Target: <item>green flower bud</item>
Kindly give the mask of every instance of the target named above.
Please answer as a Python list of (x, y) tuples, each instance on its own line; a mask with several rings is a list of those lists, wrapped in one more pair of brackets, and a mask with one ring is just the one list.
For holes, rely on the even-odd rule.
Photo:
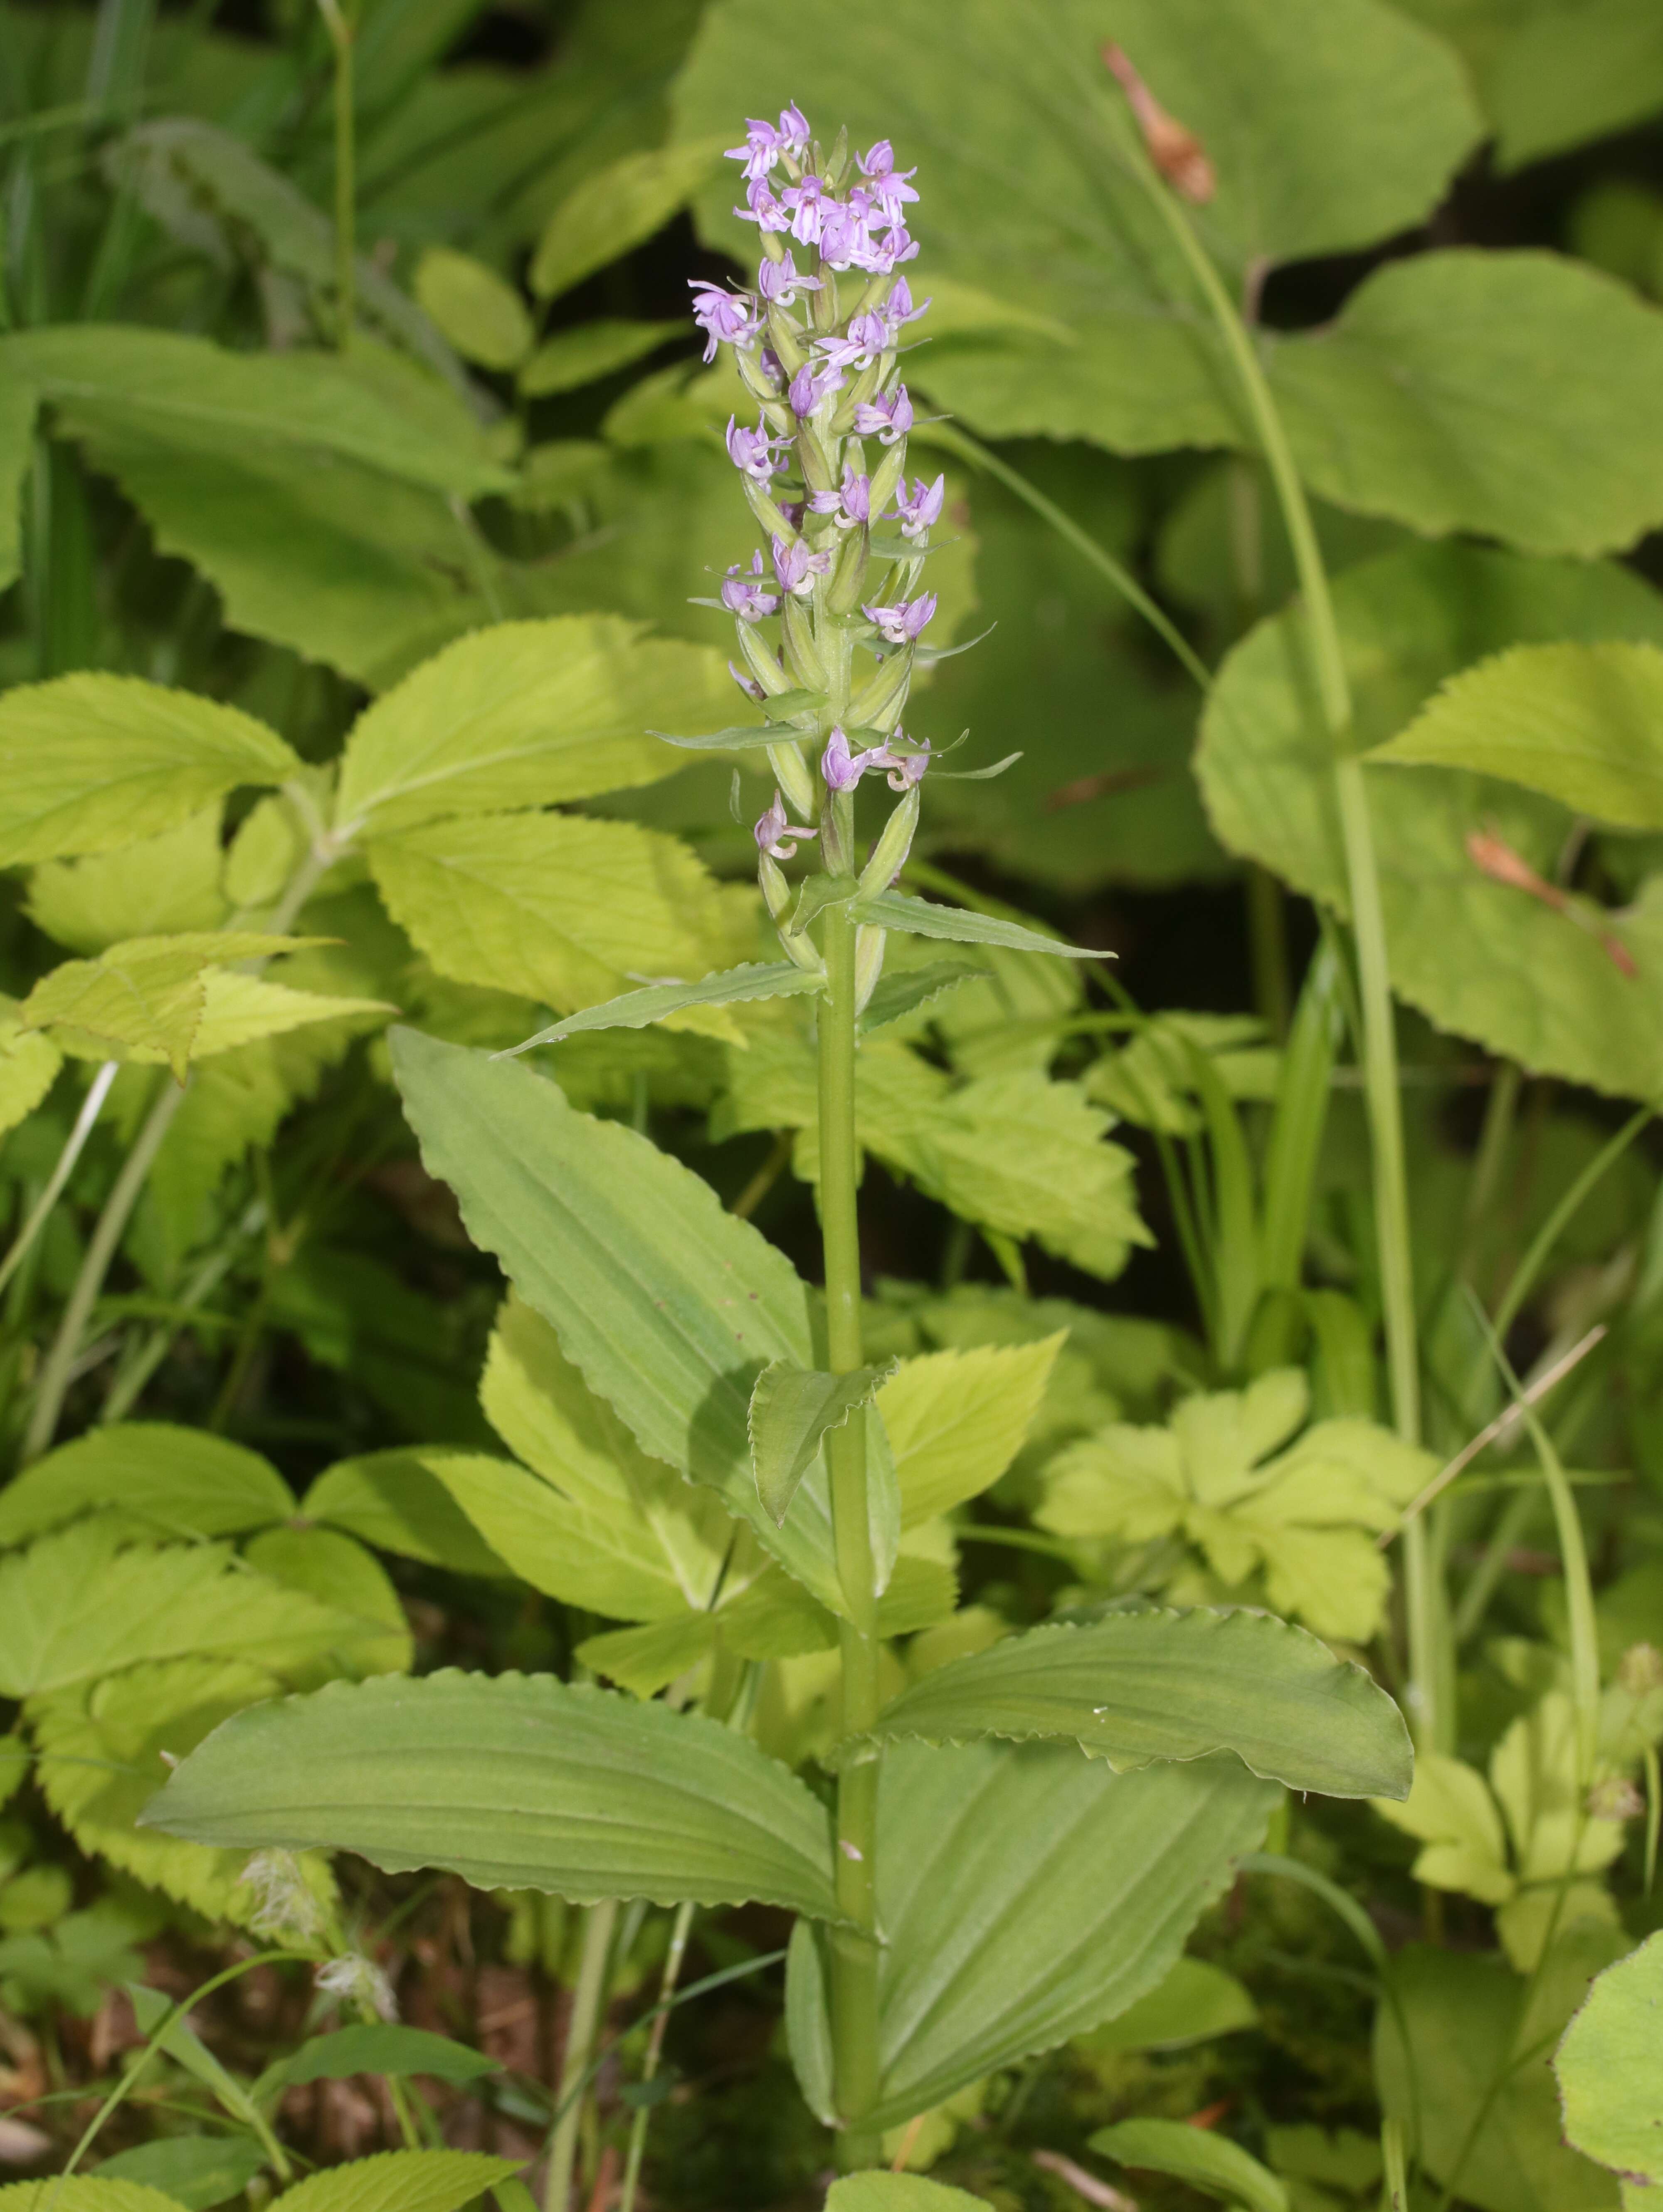
[(868, 565), (868, 537), (865, 528), (848, 533), (843, 544), (828, 586), (827, 604), (832, 612), (841, 615), (851, 614), (859, 606)]
[(750, 673), (766, 694), (774, 697), (792, 688), (790, 679), (775, 656), (762, 642), (752, 624), (740, 619), (735, 624), (741, 654)]
[(796, 538), (798, 533), (766, 489), (750, 477), (743, 479), (744, 494), (754, 515), (767, 532), (789, 544)]
[(821, 837), (822, 866), (829, 876), (847, 876), (853, 873), (853, 799), (852, 791), (828, 793), (822, 817)]
[(903, 475), (907, 452), (907, 441), (902, 438), (885, 452), (871, 479), (871, 513), (876, 520), (894, 496)]
[(770, 343), (788, 378), (801, 368), (806, 356), (800, 336), (787, 314), (780, 307), (771, 307), (767, 316)]
[(782, 743), (768, 747), (768, 757), (780, 788), (798, 814), (806, 820), (812, 819), (816, 804), (814, 779), (796, 743)]
[(913, 654), (911, 647), (903, 647), (888, 654), (870, 682), (853, 699), (847, 719), (850, 726), (893, 731), (904, 708), (912, 670)]
[(828, 689), (828, 678), (814, 639), (810, 617), (803, 602), (792, 594), (785, 599), (782, 620), (787, 666), (800, 687), (818, 692)]
[(759, 858), (758, 881), (770, 916), (777, 924), (791, 903), (792, 888), (778, 864), (766, 853)]
[(893, 811), (859, 878), (860, 895), (868, 896), (886, 889), (907, 860), (919, 817), (921, 796), (920, 787), (914, 784)]
[(862, 924), (857, 926), (855, 960), (855, 1010), (858, 1014), (865, 1010), (881, 976), (886, 948), (887, 931), (875, 925)]

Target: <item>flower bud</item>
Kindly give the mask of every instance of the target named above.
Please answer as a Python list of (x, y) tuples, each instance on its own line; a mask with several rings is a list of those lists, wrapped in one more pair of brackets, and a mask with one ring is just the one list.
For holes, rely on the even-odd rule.
[(857, 926), (855, 959), (855, 1009), (857, 1015), (865, 1010), (881, 976), (886, 949), (887, 932), (877, 925), (862, 924)]
[(783, 609), (783, 629), (787, 666), (801, 687), (822, 692), (828, 688), (828, 676), (813, 637), (811, 619), (801, 599), (787, 595)]
[(773, 536), (777, 536), (789, 543), (798, 534), (769, 493), (752, 477), (745, 477), (741, 479), (747, 501), (758, 521)]
[(837, 471), (819, 433), (805, 421), (799, 428), (798, 438), (798, 452), (804, 483), (810, 493), (835, 489), (839, 481)]
[(902, 867), (909, 852), (919, 817), (921, 795), (920, 786), (909, 789), (892, 812), (859, 880), (860, 895), (866, 897), (886, 889)]
[(1618, 1662), (1616, 1679), (1619, 1686), (1630, 1696), (1639, 1698), (1663, 1688), (1663, 1654), (1653, 1644), (1642, 1642), (1630, 1647)]
[(768, 340), (788, 379), (802, 367), (806, 356), (800, 333), (786, 311), (778, 305), (769, 307), (767, 319)]
[(906, 455), (906, 441), (903, 438), (885, 451), (871, 477), (871, 498), (873, 516), (880, 514), (894, 495), (904, 475)]
[(759, 884), (771, 919), (779, 923), (791, 902), (791, 887), (780, 867), (766, 852), (759, 857), (758, 873)]
[(821, 843), (822, 864), (828, 875), (847, 876), (853, 871), (853, 791), (828, 792), (822, 813)]
[(903, 712), (912, 669), (913, 653), (907, 647), (888, 654), (868, 684), (853, 699), (847, 719), (851, 726), (892, 731)]
[(775, 696), (792, 688), (790, 680), (775, 655), (765, 647), (750, 623), (741, 621), (735, 624), (740, 651), (747, 666), (761, 688), (769, 696)]
[[(742, 382), (752, 395), (766, 404), (780, 399), (781, 387), (778, 378), (770, 372), (761, 356), (736, 349), (733, 356)], [(787, 432), (790, 425), (775, 422), (772, 427)]]
[(768, 747), (768, 757), (779, 787), (794, 810), (807, 821), (812, 818), (815, 809), (815, 789), (813, 777), (796, 743), (781, 743)]
[(1646, 1801), (1632, 1781), (1621, 1775), (1611, 1775), (1593, 1785), (1587, 1796), (1586, 1809), (1590, 1819), (1619, 1822), (1641, 1816), (1646, 1809)]
[(868, 539), (865, 529), (851, 532), (842, 547), (828, 589), (827, 605), (832, 612), (842, 615), (852, 613), (859, 606), (868, 566)]
[(823, 975), (824, 970), (821, 956), (812, 939), (805, 933), (792, 933), (782, 927), (780, 930), (780, 942), (788, 958), (805, 973)]

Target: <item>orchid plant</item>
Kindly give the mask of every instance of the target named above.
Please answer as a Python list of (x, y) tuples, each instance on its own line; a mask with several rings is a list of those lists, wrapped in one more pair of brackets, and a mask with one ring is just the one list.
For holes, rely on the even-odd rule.
[[(695, 287), (694, 314), (757, 404), (755, 426), (730, 422), (727, 451), (766, 541), (723, 579), (717, 603), (734, 618), (737, 683), (765, 719), (675, 742), (768, 763), (773, 794), (755, 824), (758, 878), (780, 956), (685, 981), (650, 981), (494, 1055), (409, 1031), (393, 1033), (393, 1065), (429, 1168), (455, 1189), (472, 1237), (499, 1261), (551, 1348), (513, 1387), (526, 1394), (519, 1427), (565, 1455), (565, 1487), (603, 1483), (614, 1553), (651, 1542), (714, 1625), (689, 1638), (684, 1609), (631, 1632), (641, 1695), (563, 1680), (450, 1673), (337, 1683), (236, 1714), (183, 1759), (146, 1822), (197, 1844), (266, 1851), (353, 1850), (385, 1869), (446, 1868), (481, 1887), (542, 1890), (601, 1912), (623, 1898), (678, 1910), (761, 1899), (796, 1915), (786, 1988), (792, 2058), (847, 2171), (876, 2164), (885, 2132), (941, 2104), (996, 2069), (1123, 2012), (1170, 1969), (1198, 1915), (1261, 1838), (1282, 1786), (1341, 1796), (1402, 1798), (1411, 1767), (1404, 1721), (1362, 1668), (1302, 1630), (1257, 1611), (1106, 1605), (976, 1648), (971, 1638), (932, 1646), (928, 1664), (895, 1639), (923, 1623), (896, 1601), (902, 1525), (920, 1517), (919, 1462), (885, 1426), (894, 1367), (870, 1362), (863, 1336), (858, 1189), (862, 1040), (942, 982), (926, 966), (883, 981), (892, 935), (1093, 957), (1041, 932), (922, 900), (896, 888), (939, 754), (904, 726), (911, 681), (938, 604), (923, 579), (945, 498), (944, 477), (907, 473), (915, 185), (889, 143), (821, 142), (795, 105), (752, 123), (734, 156), (762, 252), (754, 285)], [(560, 1089), (557, 1047), (579, 1031), (640, 1026), (744, 1000), (810, 1022), (817, 1064), (822, 1286), (646, 1135), (576, 1110)], [(762, 1675), (775, 1658), (833, 1644), (838, 1667), (835, 1740), (804, 1773), (762, 1747), (750, 1731)], [(436, 1470), (512, 1562), (519, 1495), (500, 1462)], [(935, 1496), (962, 1500), (993, 1480), (1004, 1462), (932, 1468)], [(601, 1498), (555, 1523), (575, 1572)], [(895, 795), (864, 851), (855, 811), (861, 784)], [(570, 2155), (549, 2163), (549, 2212), (566, 2212)], [(519, 1055), (554, 1048), (553, 1081)]]

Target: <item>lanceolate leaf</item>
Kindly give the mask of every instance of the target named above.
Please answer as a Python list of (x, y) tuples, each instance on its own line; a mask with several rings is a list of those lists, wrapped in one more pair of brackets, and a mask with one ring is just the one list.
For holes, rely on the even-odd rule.
[(947, 1751), (907, 1743), (888, 1754), (880, 1786), (878, 1915), (886, 1939), (880, 1958), (882, 2092), (874, 2123), (888, 2127), (939, 2102), (968, 2082), (1110, 2019), (1165, 1977), (1199, 1912), (1228, 1885), (1235, 1856), (1256, 1847), (1277, 1793), (1231, 1762), (1212, 1761), (1119, 1776), (1068, 1747), (983, 1745)]
[(1234, 1751), (1253, 1773), (1299, 1790), (1342, 1796), (1406, 1796), (1413, 1765), (1407, 1730), (1395, 1705), (1358, 1665), (1338, 1660), (1310, 1633), (1263, 1614), (1199, 1611), (1116, 1613), (1090, 1626), (1042, 1626), (929, 1672), (883, 1710), (872, 1733), (880, 1741), (913, 1736), (938, 1743), (992, 1735), (1017, 1739), (1068, 1735), (1119, 1771)]
[(962, 908), (946, 908), (895, 892), (885, 891), (859, 901), (853, 911), (859, 921), (913, 934), (956, 942), (984, 944), (1070, 958), (1102, 959), (1112, 956), (1087, 948), (1072, 946), (1011, 921)]
[(555, 297), (659, 230), (707, 179), (722, 158), (723, 139), (718, 135), (704, 141), (627, 155), (599, 171), (592, 171), (553, 212), (539, 241), (530, 270), (531, 289), (542, 299)]
[(806, 1479), (786, 1528), (778, 1528), (758, 1499), (751, 1469), (747, 1413), (756, 1374), (777, 1359), (813, 1366), (808, 1292), (785, 1257), (748, 1224), (725, 1212), (708, 1184), (629, 1129), (574, 1112), (556, 1088), (526, 1068), (401, 1030), (391, 1033), (395, 1073), (430, 1170), (456, 1190), (471, 1236), (498, 1257), (522, 1297), (549, 1321), (592, 1390), (614, 1407), (644, 1451), (719, 1491), (731, 1512), (751, 1523), (767, 1548), (835, 1612), (843, 1611), (822, 1470)]
[(358, 2075), (423, 2075), (463, 2086), (499, 2069), (501, 2061), (447, 2037), (400, 2023), (360, 2022), (309, 2038), (293, 2054), (275, 2063), (256, 2083), (253, 2093), (257, 2101), (279, 2088), (319, 2080), (345, 2080)]
[(264, 725), (234, 708), (183, 690), (108, 673), (79, 673), (10, 690), (0, 702), (0, 865), (106, 851), (173, 827), (238, 785), (273, 785), (300, 771), (298, 757)]
[(646, 732), (648, 724), (692, 702), (726, 703), (730, 682), (714, 650), (644, 635), (644, 626), (610, 615), (580, 615), (493, 626), (456, 642), (428, 660), (364, 712), (349, 736), (342, 767), (336, 819), (383, 834), (450, 815), (554, 803), (653, 781), (673, 770), (675, 759)]
[(497, 1058), (510, 1058), (538, 1046), (557, 1043), (576, 1033), (616, 1028), (643, 1028), (689, 1006), (724, 1005), (806, 994), (821, 989), (822, 978), (788, 962), (744, 965), (695, 983), (649, 986), (572, 1015), (539, 1032)]
[(1437, 766), (1475, 771), (1523, 785), (1599, 821), (1636, 830), (1663, 829), (1663, 650), (1654, 645), (1608, 641), (1518, 647), (1464, 672), (1446, 684), (1408, 728), (1369, 756), (1381, 764)]
[(754, 1474), (760, 1500), (778, 1525), (785, 1522), (798, 1486), (816, 1460), (824, 1437), (871, 1399), (886, 1370), (877, 1367), (862, 1367), (843, 1374), (804, 1370), (780, 1361), (762, 1370), (754, 1386), (750, 1404), (749, 1425)]
[(226, 1723), (181, 1765), (144, 1814), (144, 1824), (195, 1840), (237, 1846), (351, 1850), (391, 1872), (441, 1867), (481, 1887), (539, 1888), (578, 1902), (637, 1895), (665, 1905), (689, 1899), (713, 1905), (757, 1899), (818, 1917), (835, 1917), (827, 1816), (805, 1787), (735, 1731), (695, 1717), (547, 1677), (484, 1677), (446, 1672), (411, 1681), (391, 1676), (253, 1707)]
[(1090, 2149), (1126, 2166), (1174, 2175), (1203, 2194), (1251, 2212), (1288, 2212), (1289, 2197), (1282, 2182), (1230, 2139), (1181, 2122), (1156, 2119), (1130, 2120), (1096, 2131), (1090, 2138)]

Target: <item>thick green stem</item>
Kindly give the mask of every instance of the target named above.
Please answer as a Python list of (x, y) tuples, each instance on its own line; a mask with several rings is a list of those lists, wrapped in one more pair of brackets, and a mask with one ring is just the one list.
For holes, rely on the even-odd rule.
[[(846, 2172), (874, 2161), (877, 2140), (856, 2124), (877, 2093), (877, 1960), (875, 1887), (877, 1762), (875, 1758), (844, 1768), (838, 1790), (836, 1888), (839, 1905), (851, 1925), (834, 1931), (832, 1941), (832, 2025), (837, 2108), (847, 2123), (839, 2138), (839, 2161)], [(828, 908), (823, 944), (829, 988), (821, 1004), (819, 1051), (821, 1191), (829, 1368), (841, 1374), (862, 1364), (860, 1266), (856, 1199), (859, 1159), (854, 1122), (855, 1006), (855, 930), (845, 908)], [(870, 1530), (865, 1423), (854, 1418), (827, 1438), (837, 1563), (849, 1614), (841, 1626), (843, 1733), (870, 1729), (879, 1707), (874, 1564)]]
[[(1250, 333), (1187, 218), (1116, 112), (1119, 145), (1169, 230), (1207, 303), (1238, 379), (1277, 495), (1300, 583), (1307, 650), (1330, 744), (1359, 969), (1365, 1092), (1370, 1127), (1381, 1291), (1394, 1425), (1405, 1441), (1419, 1441), (1419, 1372), (1399, 1073), (1384, 923), (1363, 769), (1351, 746), (1352, 701), (1326, 566), (1293, 454)], [(1409, 1648), (1409, 1717), (1418, 1742), (1438, 1747), (1443, 1732), (1435, 1691), (1441, 1594), (1431, 1586), (1426, 1529), (1417, 1522), (1405, 1530), (1403, 1547)]]
[(556, 2118), (549, 2142), (543, 2212), (568, 2212), (584, 2102), (583, 2089), (589, 2072), (604, 2001), (608, 1965), (618, 1907), (617, 1900), (608, 1899), (591, 1907), (587, 1914), (578, 1980), (568, 2021), (557, 2096)]

